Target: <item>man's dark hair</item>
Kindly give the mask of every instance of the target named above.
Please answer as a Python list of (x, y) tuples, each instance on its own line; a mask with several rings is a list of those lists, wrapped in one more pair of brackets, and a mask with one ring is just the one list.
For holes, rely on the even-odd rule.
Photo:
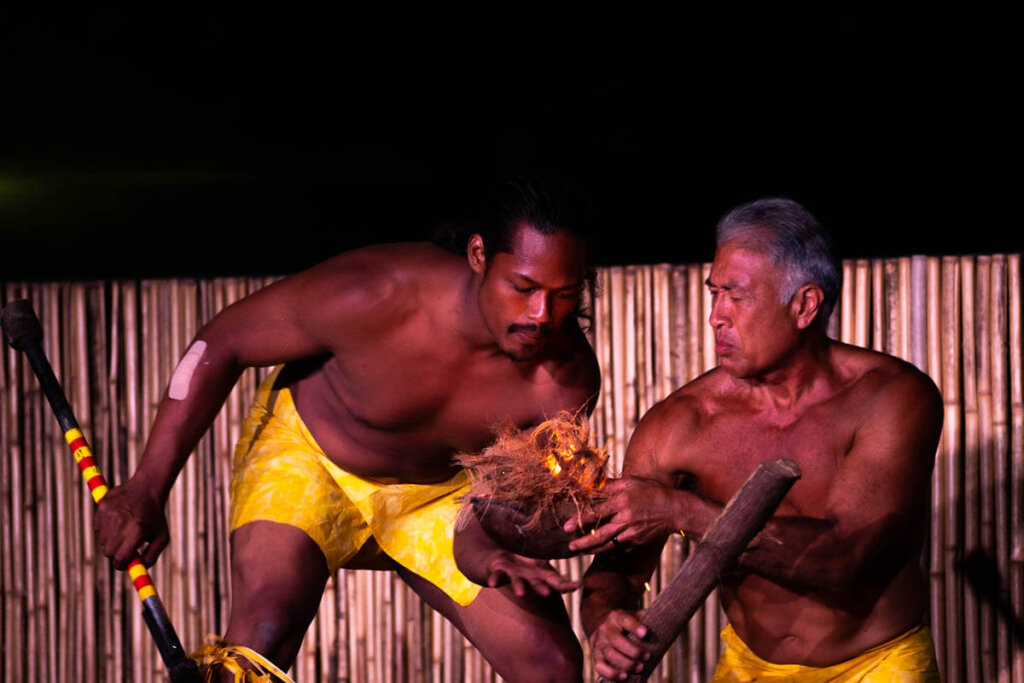
[[(542, 234), (567, 234), (589, 249), (593, 228), (593, 219), (589, 200), (577, 186), (564, 180), (520, 178), (500, 183), (493, 187), (474, 219), (466, 222), (441, 224), (433, 233), (430, 241), (455, 253), (465, 254), (469, 236), (479, 234), (483, 240), (486, 258), (489, 264), (496, 253), (510, 253), (521, 224), (525, 221)], [(591, 268), (587, 274), (588, 281), (593, 282), (594, 274)]]
[(842, 290), (842, 264), (836, 253), (830, 236), (807, 209), (795, 201), (783, 198), (766, 198), (747, 203), (732, 210), (719, 221), (716, 232), (716, 244), (735, 243), (744, 248), (769, 256), (774, 266), (783, 272), (784, 278), (780, 291), (784, 303), (788, 302), (801, 286), (812, 283), (822, 287), (824, 299), (819, 320), (827, 322)]
[(483, 239), (489, 261), (495, 253), (510, 252), (520, 223), (525, 221), (542, 234), (564, 233), (588, 244), (592, 225), (588, 203), (576, 187), (564, 181), (558, 181), (521, 178), (500, 184), (494, 191), (480, 218), (477, 231)]

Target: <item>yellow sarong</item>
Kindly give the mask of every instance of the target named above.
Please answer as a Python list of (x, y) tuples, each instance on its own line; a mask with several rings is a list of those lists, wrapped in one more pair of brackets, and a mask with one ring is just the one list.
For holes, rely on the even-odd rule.
[(260, 386), (234, 453), (231, 493), (230, 530), (253, 521), (272, 521), (301, 528), (322, 550), (332, 573), (347, 564), (372, 537), (383, 552), (403, 566), (431, 582), (461, 605), (469, 605), (482, 587), (469, 581), (457, 568), (453, 554), (453, 535), (459, 506), (454, 500), (468, 491), (469, 481), (464, 471), (443, 483), (382, 485), (347, 473), (327, 458), (299, 417), (288, 389), (273, 387), (280, 370), (276, 368)]
[(868, 650), (856, 657), (827, 667), (815, 667), (791, 664), (775, 664), (762, 659), (752, 652), (729, 625), (722, 631), (721, 636), (725, 649), (710, 683), (735, 683), (751, 681), (780, 683), (786, 681), (805, 683), (911, 683), (940, 681), (930, 629), (926, 626), (918, 626), (891, 640)]

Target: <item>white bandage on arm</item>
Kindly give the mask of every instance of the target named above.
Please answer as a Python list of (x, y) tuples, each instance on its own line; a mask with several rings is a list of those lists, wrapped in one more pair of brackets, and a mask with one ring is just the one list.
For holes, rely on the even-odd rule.
[(188, 394), (192, 377), (204, 353), (207, 346), (206, 342), (202, 340), (197, 340), (191, 346), (180, 361), (171, 378), (168, 390), (168, 397), (177, 400), (183, 400)]

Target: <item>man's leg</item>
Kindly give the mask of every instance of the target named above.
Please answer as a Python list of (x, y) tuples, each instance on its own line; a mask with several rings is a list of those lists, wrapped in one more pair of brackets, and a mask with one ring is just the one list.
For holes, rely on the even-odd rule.
[(253, 521), (234, 530), (231, 535), (232, 598), (228, 626), (224, 638), (228, 643), (249, 647), (272, 661), (284, 671), (293, 664), (305, 634), (318, 609), (327, 581), (330, 576), (326, 560), (320, 548), (300, 529), (288, 525), (265, 521)]
[(565, 609), (561, 596), (556, 594), (545, 598), (533, 595), (518, 597), (507, 587), (482, 589), (477, 598), (468, 606), (460, 606), (434, 585), (403, 567), (398, 567), (398, 573), (425, 601), (451, 621), (482, 654), (498, 674), (511, 683), (549, 681), (563, 683), (582, 680), (582, 652)]

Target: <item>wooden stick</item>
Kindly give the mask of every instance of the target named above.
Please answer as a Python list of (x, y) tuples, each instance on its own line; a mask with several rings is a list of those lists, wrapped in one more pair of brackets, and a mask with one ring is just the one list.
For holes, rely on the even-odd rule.
[(752, 539), (762, 528), (800, 475), (799, 467), (789, 459), (763, 462), (737, 492), (710, 526), (701, 543), (672, 580), (661, 592), (644, 614), (642, 622), (648, 629), (647, 645), (651, 655), (642, 673), (629, 676), (626, 680), (636, 683), (646, 680), (665, 652), (717, 583), (720, 575), (731, 568)]

